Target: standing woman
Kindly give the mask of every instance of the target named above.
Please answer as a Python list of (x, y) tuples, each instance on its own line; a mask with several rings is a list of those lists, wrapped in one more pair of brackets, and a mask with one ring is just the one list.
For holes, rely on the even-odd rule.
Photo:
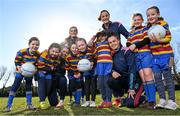
[(40, 43), (39, 39), (35, 37), (31, 37), (33, 38), (30, 38), (29, 43), (28, 42), (29, 47), (24, 49), (22, 49), (18, 51), (16, 56), (15, 59), (15, 64), (16, 68), (15, 79), (10, 91), (9, 94), (7, 105), (5, 111), (6, 112), (10, 112), (12, 106), (13, 100), (17, 90), (20, 86), (22, 80), (25, 79), (26, 81), (26, 86), (25, 84), (26, 90), (26, 95), (27, 109), (32, 110), (36, 109), (35, 108), (32, 104), (32, 81), (33, 77), (27, 77), (29, 78), (24, 77), (21, 73), (22, 72), (21, 68), (22, 64), (26, 63), (27, 62), (31, 63), (35, 65), (36, 62), (40, 54), (38, 51)]
[[(117, 37), (118, 35), (118, 37), (121, 41), (121, 34), (127, 39), (129, 35), (129, 33), (123, 25), (119, 22), (114, 22), (110, 21), (110, 14), (107, 10), (103, 10), (100, 12), (100, 16), (99, 14), (98, 20), (102, 22), (103, 23), (102, 26), (102, 30), (100, 28), (99, 31), (102, 31), (103, 29), (103, 31), (112, 33), (112, 32), (116, 34)], [(88, 46), (96, 46), (93, 44), (96, 40), (95, 41), (96, 37), (95, 34), (90, 40), (88, 43)]]
[(122, 39), (120, 37), (121, 33), (125, 38), (128, 38), (129, 33), (126, 29), (122, 24), (118, 22), (114, 22), (110, 21), (110, 13), (106, 10), (102, 10), (100, 13), (98, 20), (102, 22), (103, 23), (102, 26), (103, 30), (107, 31), (108, 32), (113, 32), (120, 38), (118, 39)]
[(75, 44), (76, 40), (78, 39), (77, 34), (78, 34), (78, 30), (76, 26), (72, 26), (71, 28), (70, 26), (69, 32), (69, 36), (66, 38), (65, 39), (64, 45), (69, 48), (70, 48), (70, 45)]

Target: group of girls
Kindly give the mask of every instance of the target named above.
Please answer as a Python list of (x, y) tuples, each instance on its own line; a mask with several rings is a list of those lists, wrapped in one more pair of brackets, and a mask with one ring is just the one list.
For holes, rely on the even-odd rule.
[[(26, 81), (26, 95), (27, 109), (34, 110), (35, 108), (32, 104), (32, 91), (31, 87), (32, 83), (32, 77), (24, 78), (21, 73), (21, 65), (26, 62), (29, 62), (37, 66), (37, 72), (35, 76), (38, 83), (38, 93), (40, 104), (40, 109), (46, 109), (45, 101), (46, 97), (48, 97), (50, 105), (61, 109), (64, 105), (64, 101), (67, 90), (67, 79), (68, 77), (69, 83), (69, 92), (71, 96), (74, 96), (73, 106), (79, 106), (84, 95), (86, 96), (86, 101), (82, 103), (81, 107), (96, 107), (95, 101), (96, 97), (96, 89), (98, 88), (102, 96), (103, 102), (98, 106), (99, 108), (110, 107), (112, 106), (112, 91), (107, 84), (108, 77), (112, 75), (111, 74), (113, 64), (111, 52), (107, 39), (107, 35), (105, 31), (98, 32), (91, 41), (87, 44), (86, 40), (82, 38), (77, 38), (77, 27), (71, 27), (69, 33), (76, 36), (67, 38), (64, 45), (68, 44), (68, 47), (59, 48), (61, 46), (57, 43), (52, 43), (48, 49), (44, 51), (40, 54), (38, 50), (40, 43), (37, 37), (32, 37), (29, 41), (29, 48), (18, 51), (16, 58), (15, 57), (16, 73), (15, 80), (9, 93), (8, 102), (5, 111), (10, 111), (15, 94), (20, 85), (22, 80), (25, 79)], [(174, 110), (177, 108), (177, 104), (175, 102), (175, 91), (174, 84), (171, 72), (171, 68), (170, 63), (173, 58), (173, 52), (171, 46), (170, 47), (171, 35), (168, 24), (160, 15), (159, 7), (153, 6), (146, 9), (147, 21), (147, 25), (143, 26), (143, 16), (139, 13), (133, 14), (132, 21), (133, 21), (131, 30), (127, 39), (127, 47), (135, 53), (137, 69), (144, 85), (144, 90), (147, 98), (148, 104), (148, 109), (161, 108), (165, 108)], [(100, 14), (99, 20), (103, 21), (103, 26), (104, 30), (108, 31), (115, 31), (118, 35), (120, 31), (125, 35), (126, 31), (119, 30), (114, 30), (118, 24), (111, 22), (106, 22), (110, 15), (107, 10), (103, 10)], [(147, 36), (148, 30), (152, 25), (159, 25), (163, 26), (166, 30), (166, 36), (162, 39), (156, 38), (154, 34)], [(91, 70), (87, 72), (79, 72), (77, 68), (78, 61), (85, 58), (89, 59), (91, 63)], [(166, 103), (165, 86), (163, 82), (162, 77), (164, 77), (168, 91), (169, 98)], [(156, 104), (156, 87), (159, 94), (160, 99), (159, 103)], [(57, 95), (57, 91), (59, 93), (60, 99), (58, 101)], [(106, 27), (113, 27), (108, 30)], [(67, 78), (65, 77), (67, 71)], [(91, 99), (89, 98), (91, 93)], [(72, 97), (69, 98), (72, 100)]]

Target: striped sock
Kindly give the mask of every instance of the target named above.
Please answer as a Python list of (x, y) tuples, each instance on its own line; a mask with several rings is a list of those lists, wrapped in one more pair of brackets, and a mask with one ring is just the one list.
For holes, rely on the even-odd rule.
[(166, 99), (165, 92), (165, 88), (162, 78), (162, 74), (160, 73), (154, 73), (154, 76), (156, 85), (159, 95), (160, 98), (162, 99)]
[(173, 78), (171, 72), (171, 70), (167, 70), (169, 71), (164, 71), (163, 74), (164, 78), (166, 82), (166, 87), (167, 85), (168, 91), (169, 99), (175, 101), (175, 88)]

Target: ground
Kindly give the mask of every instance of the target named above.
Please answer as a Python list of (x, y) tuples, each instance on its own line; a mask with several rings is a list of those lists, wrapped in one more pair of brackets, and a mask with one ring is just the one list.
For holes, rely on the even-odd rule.
[[(134, 108), (136, 109), (123, 107), (119, 108), (114, 108), (116, 107), (102, 109), (96, 108), (90, 108), (74, 107), (68, 106), (70, 105), (65, 105), (65, 108), (63, 109), (56, 109), (53, 107), (48, 108), (50, 109), (43, 110), (31, 111), (27, 111), (25, 110), (26, 102), (24, 97), (15, 97), (12, 109), (12, 111), (8, 113), (4, 113), (3, 111), (5, 106), (6, 106), (7, 101), (7, 97), (1, 97), (0, 100), (0, 115), (39, 115), (180, 115), (180, 108), (174, 111), (170, 110), (161, 109), (155, 110), (150, 110), (142, 108)], [(176, 102), (180, 107), (180, 91), (176, 91)], [(38, 101), (38, 97), (33, 97), (33, 104), (38, 107), (39, 103)], [(98, 95), (96, 101), (98, 105), (101, 101), (100, 95)], [(67, 95), (65, 102), (67, 104), (69, 100), (69, 98)], [(158, 100), (158, 95), (157, 97), (157, 102)]]

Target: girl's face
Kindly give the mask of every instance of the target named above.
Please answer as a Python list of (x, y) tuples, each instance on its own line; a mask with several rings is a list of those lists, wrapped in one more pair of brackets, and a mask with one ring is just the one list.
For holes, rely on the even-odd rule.
[(157, 22), (160, 15), (161, 14), (157, 13), (156, 9), (149, 9), (147, 12), (147, 19), (150, 24), (155, 24)]
[(36, 52), (39, 48), (39, 41), (32, 41), (29, 45), (29, 51), (32, 52)]
[(78, 33), (76, 28), (71, 28), (69, 31), (70, 36), (73, 37), (77, 37), (77, 35)]
[(67, 48), (63, 48), (61, 51), (62, 56), (64, 57), (68, 55), (69, 51)]
[(85, 42), (83, 41), (78, 41), (77, 43), (77, 47), (79, 51), (84, 52), (86, 50), (87, 46)]
[(101, 15), (101, 21), (104, 23), (102, 24), (106, 24), (109, 23), (110, 17), (110, 15), (106, 12), (102, 12)]
[(139, 27), (142, 26), (143, 20), (141, 17), (142, 16), (135, 16), (133, 19), (133, 23), (135, 27)]
[(52, 47), (54, 48), (49, 49), (49, 54), (51, 58), (57, 58), (59, 56), (59, 52), (60, 52), (59, 48), (58, 48)]
[(70, 49), (73, 54), (77, 54), (77, 48), (76, 44), (72, 44)]
[(104, 42), (107, 38), (107, 36), (100, 36), (99, 39), (100, 42)]
[(116, 38), (118, 37), (112, 36), (108, 38), (108, 42), (111, 49), (114, 50), (118, 49), (120, 45), (120, 41)]

